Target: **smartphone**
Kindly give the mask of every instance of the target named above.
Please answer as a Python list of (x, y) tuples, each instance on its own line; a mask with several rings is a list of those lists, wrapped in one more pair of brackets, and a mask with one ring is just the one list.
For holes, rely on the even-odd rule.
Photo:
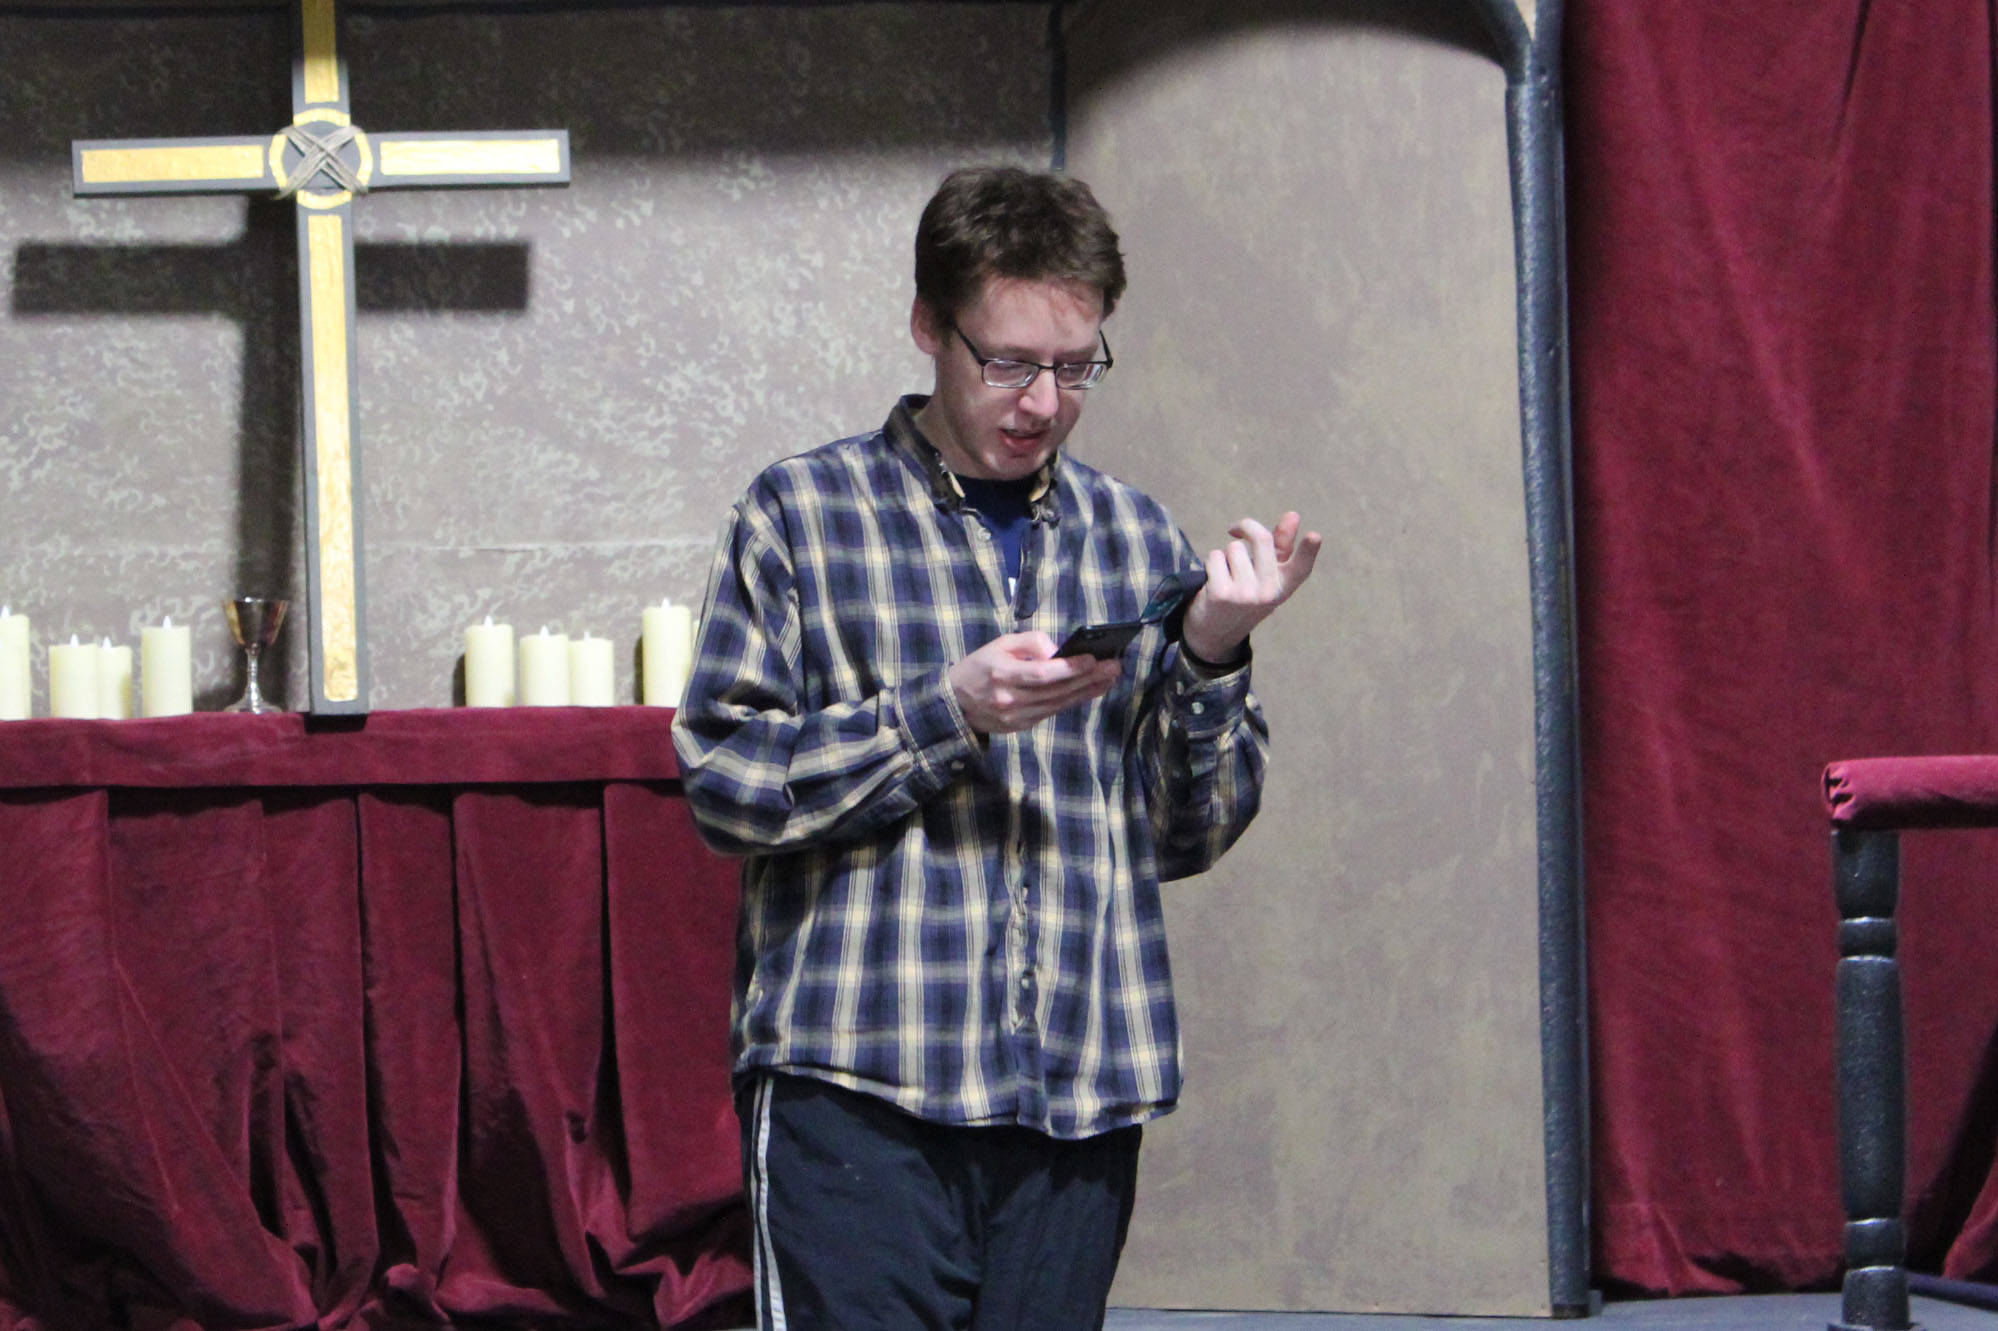
[(1112, 659), (1121, 656), (1135, 637), (1147, 626), (1167, 620), (1207, 581), (1205, 570), (1191, 570), (1168, 575), (1155, 590), (1138, 619), (1086, 625), (1073, 631), (1057, 650), (1057, 657), (1087, 655), (1102, 659)]
[(1131, 642), (1147, 626), (1143, 619), (1087, 625), (1072, 632), (1056, 651), (1059, 658), (1086, 655), (1102, 660), (1120, 657)]

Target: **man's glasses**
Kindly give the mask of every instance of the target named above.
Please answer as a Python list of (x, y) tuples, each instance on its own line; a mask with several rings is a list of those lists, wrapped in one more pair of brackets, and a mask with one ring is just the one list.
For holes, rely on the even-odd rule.
[(1052, 372), (1057, 387), (1067, 390), (1086, 390), (1099, 383), (1114, 362), (1106, 339), (1099, 330), (1104, 352), (1104, 359), (1050, 364), (1007, 358), (985, 357), (953, 321), (950, 326), (980, 365), (984, 384), (995, 388), (1019, 390), (1029, 387), (1043, 371)]

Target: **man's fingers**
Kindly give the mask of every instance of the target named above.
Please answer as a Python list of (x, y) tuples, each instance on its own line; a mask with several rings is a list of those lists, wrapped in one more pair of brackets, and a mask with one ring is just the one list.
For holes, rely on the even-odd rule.
[(1040, 694), (1068, 689), (1086, 682), (1106, 664), (1087, 654), (1065, 657), (1053, 656), (1043, 659), (1016, 658), (1002, 662), (994, 668), (993, 680), (1018, 693)]
[(1258, 575), (1256, 559), (1247, 542), (1241, 539), (1230, 541), (1226, 551), (1228, 567), (1232, 578), (1238, 583), (1246, 586), (1253, 584)]
[(1267, 586), (1275, 585), (1279, 580), (1279, 568), (1274, 537), (1271, 531), (1252, 518), (1245, 518), (1240, 526), (1249, 544), (1258, 581)]
[(1296, 538), (1301, 524), (1301, 515), (1295, 511), (1287, 511), (1279, 520), (1273, 532), (1273, 544), (1279, 562), (1287, 562), (1295, 549)]
[(988, 642), (952, 665), (947, 678), (968, 724), (981, 734), (1011, 733), (1023, 730), (1062, 710), (1106, 693), (1122, 672), (1119, 660), (1100, 661), (1088, 656), (1065, 658), (1053, 656), (1055, 641), (1043, 631), (1007, 634)]
[(1062, 658), (1061, 665), (1077, 659), (1082, 668), (1072, 677), (1040, 685), (1017, 685), (999, 690), (993, 697), (999, 712), (994, 729), (1002, 733), (1016, 733), (1027, 729), (1073, 706), (1108, 692), (1121, 673), (1121, 662), (1082, 658)]
[(1317, 532), (1309, 532), (1297, 540), (1292, 554), (1284, 563), (1284, 572), (1286, 595), (1304, 582), (1310, 575), (1322, 545), (1322, 535)]
[[(1105, 671), (1093, 671), (1078, 678), (1037, 704), (1044, 718), (1080, 703), (1107, 693), (1114, 683), (1119, 672), (1116, 668)], [(1118, 663), (1106, 663), (1114, 667)]]
[(1054, 659), (1057, 648), (1051, 636), (1044, 631), (1034, 630), (1003, 635), (987, 645), (998, 647), (1005, 655), (1021, 660), (1032, 661)]
[(1051, 656), (1045, 659), (1020, 659), (1002, 666), (995, 676), (1017, 689), (1041, 689), (1064, 686), (1088, 674), (1096, 666), (1095, 658), (1084, 655), (1065, 657)]
[(1117, 660), (1099, 661), (1095, 657), (1064, 658), (1076, 663), (1078, 668), (1071, 676), (1051, 680), (1044, 686), (1047, 696), (1058, 698), (1078, 698), (1100, 688), (1106, 688), (1121, 674), (1121, 662)]
[(1220, 588), (1228, 584), (1232, 577), (1225, 550), (1220, 549), (1210, 550), (1205, 562), (1208, 575), (1208, 583), (1197, 596), (1218, 595)]
[(1260, 537), (1266, 537), (1271, 534), (1268, 528), (1252, 517), (1245, 516), (1230, 527), (1230, 535), (1239, 539), (1254, 541)]
[(1298, 513), (1285, 513), (1274, 532), (1252, 517), (1244, 517), (1230, 528), (1230, 534), (1249, 550), (1254, 579), (1259, 587), (1273, 591), (1281, 586), (1281, 566), (1288, 557), (1292, 539), (1300, 519)]

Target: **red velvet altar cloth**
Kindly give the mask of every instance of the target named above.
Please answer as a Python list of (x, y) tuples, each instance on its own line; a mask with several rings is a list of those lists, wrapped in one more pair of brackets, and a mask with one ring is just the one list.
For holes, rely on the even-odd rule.
[(1998, 827), (1998, 757), (1983, 755), (1857, 759), (1829, 764), (1824, 773), (1825, 805), (1834, 824), (1858, 828), (1901, 829), (1968, 827)]
[(492, 1316), (508, 1325), (717, 1326), (747, 1323), (749, 1275), (726, 1037), (737, 872), (699, 843), (677, 785), (664, 710), (625, 708), (383, 713), (340, 729), (309, 730), (300, 716), (202, 716), (127, 722), (29, 721), (0, 725), (0, 1328), (395, 1327)]

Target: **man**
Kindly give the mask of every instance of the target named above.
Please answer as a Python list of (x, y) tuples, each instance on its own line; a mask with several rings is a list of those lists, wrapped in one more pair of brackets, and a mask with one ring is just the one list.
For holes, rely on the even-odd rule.
[(745, 858), (735, 1003), (735, 1064), (763, 1328), (1080, 1328), (1100, 1325), (1133, 1201), (1140, 1124), (1172, 1109), (1179, 1092), (1178, 1040), (1157, 885), (1208, 868), (1257, 810), (1267, 734), (1248, 688), (1250, 630), (1307, 579), (1320, 542), (1289, 513), (1272, 530), (1245, 518), (1205, 561), (1206, 586), (1109, 659), (1057, 654), (1057, 642), (1083, 623), (1137, 619), (1155, 587), (1202, 564), (1159, 504), (1066, 455), (1063, 445), (1112, 359), (1102, 327), (1126, 284), (1116, 234), (1088, 187), (1070, 178), (995, 167), (952, 173), (926, 207), (918, 228), (912, 336), (936, 367), (933, 394), (901, 399), (882, 428), (770, 466), (732, 511), (714, 564), (697, 661), (674, 732), (687, 794), (709, 843)]

